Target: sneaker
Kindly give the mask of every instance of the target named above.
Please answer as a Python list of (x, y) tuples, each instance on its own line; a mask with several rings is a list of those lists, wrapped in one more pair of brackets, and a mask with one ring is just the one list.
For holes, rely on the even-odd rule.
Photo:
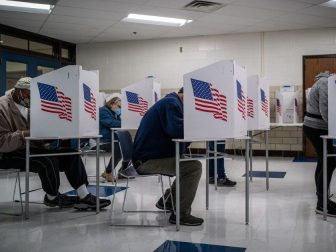
[[(171, 202), (171, 198), (169, 195), (168, 199), (167, 199), (165, 204), (167, 212), (168, 211), (173, 212), (173, 207)], [(163, 197), (161, 197), (157, 202), (155, 206), (159, 209), (164, 210), (164, 208)]]
[[(327, 216), (334, 217), (336, 217), (336, 203), (330, 200), (328, 200), (327, 207)], [(318, 205), (317, 206), (315, 212), (318, 214), (322, 214), (323, 216), (323, 207)]]
[[(200, 218), (193, 216), (191, 214), (189, 215), (185, 215), (180, 217), (180, 225), (191, 226), (196, 226), (203, 225), (201, 224), (205, 221), (201, 218)], [(172, 224), (176, 224), (176, 215), (173, 213), (172, 213), (169, 219), (169, 222)]]
[(70, 196), (63, 194), (58, 194), (55, 199), (51, 200), (45, 195), (43, 204), (50, 207), (54, 207), (58, 206), (61, 208), (70, 208), (72, 207), (79, 202), (79, 197), (77, 196)]
[[(75, 204), (74, 207), (76, 209), (81, 210), (85, 210), (89, 209), (92, 210), (96, 210), (96, 196), (95, 196), (90, 193), (85, 198), (81, 199), (80, 199), (79, 203)], [(107, 199), (100, 199), (100, 209), (104, 208), (110, 205), (111, 203), (111, 201)]]
[[(226, 177), (224, 178), (218, 178), (217, 181), (217, 186), (220, 187), (234, 187), (237, 183), (238, 182), (232, 181), (228, 178)], [(209, 177), (209, 184), (214, 184), (215, 182), (214, 177)]]

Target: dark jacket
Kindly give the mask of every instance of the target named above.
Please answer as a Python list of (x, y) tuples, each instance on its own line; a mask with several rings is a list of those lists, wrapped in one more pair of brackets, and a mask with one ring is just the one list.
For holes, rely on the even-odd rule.
[(109, 142), (111, 142), (111, 128), (120, 128), (121, 126), (121, 122), (120, 115), (118, 115), (109, 108), (106, 106), (104, 106), (99, 108), (99, 134), (103, 136), (102, 137), (100, 141), (104, 143)]
[(134, 140), (133, 156), (133, 160), (137, 160), (146, 161), (150, 159), (157, 159), (171, 157), (175, 157), (175, 145), (172, 139), (179, 138), (183, 138), (183, 134), (184, 130), (183, 125), (183, 104), (182, 102), (176, 93), (170, 93), (151, 107), (146, 113), (141, 121)]

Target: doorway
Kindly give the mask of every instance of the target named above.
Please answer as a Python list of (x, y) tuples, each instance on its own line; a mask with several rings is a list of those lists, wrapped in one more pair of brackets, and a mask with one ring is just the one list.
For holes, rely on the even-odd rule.
[[(336, 73), (336, 55), (313, 55), (309, 56), (303, 56), (303, 111), (306, 112), (306, 99), (305, 90), (313, 86), (316, 75), (320, 73), (325, 71), (329, 71), (332, 73)], [(305, 156), (310, 157), (316, 157), (315, 150), (310, 142), (307, 138), (303, 137), (303, 149)]]
[(13, 53), (5, 50), (0, 51), (0, 96), (4, 95), (6, 90), (13, 88), (19, 78), (27, 76), (34, 77), (48, 72), (60, 67), (59, 61), (52, 59), (46, 59), (42, 57), (30, 56), (22, 54)]

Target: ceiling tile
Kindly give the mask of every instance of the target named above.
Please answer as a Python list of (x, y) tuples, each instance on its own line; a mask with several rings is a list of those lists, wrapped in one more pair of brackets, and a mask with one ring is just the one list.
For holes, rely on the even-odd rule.
[(300, 13), (301, 13), (318, 16), (327, 17), (333, 18), (336, 17), (336, 8), (332, 8), (321, 6), (312, 6), (314, 7), (307, 8), (300, 11)]
[(87, 18), (96, 18), (112, 20), (119, 20), (125, 16), (125, 14), (117, 12), (105, 11), (97, 10), (93, 10), (81, 8), (77, 8), (60, 6), (55, 6), (54, 10), (53, 10), (52, 14), (58, 15), (71, 16)]
[(312, 6), (312, 4), (308, 3), (294, 1), (286, 0), (238, 0), (234, 2), (234, 4), (251, 7), (263, 9), (275, 10), (284, 11), (294, 11), (306, 8)]

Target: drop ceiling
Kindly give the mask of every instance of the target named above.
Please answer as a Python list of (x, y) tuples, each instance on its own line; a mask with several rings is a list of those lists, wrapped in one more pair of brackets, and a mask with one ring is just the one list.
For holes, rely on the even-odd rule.
[[(48, 15), (0, 11), (0, 23), (6, 25), (74, 43), (90, 43), (112, 41), (150, 39), (191, 36), (253, 32), (307, 29), (330, 28), (336, 27), (336, 8), (331, 8), (320, 6), (327, 0), (211, 0), (214, 2), (223, 3), (224, 7), (211, 13), (188, 11), (182, 8), (192, 0), (58, 0), (52, 12)], [(182, 27), (169, 27), (121, 22), (129, 13), (133, 13), (189, 19), (194, 21)]]

